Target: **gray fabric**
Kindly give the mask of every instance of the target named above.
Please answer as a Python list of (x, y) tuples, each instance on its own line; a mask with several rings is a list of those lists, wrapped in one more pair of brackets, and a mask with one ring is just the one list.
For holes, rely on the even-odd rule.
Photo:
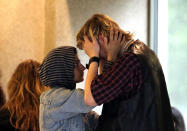
[(38, 71), (39, 71), (40, 81), (41, 79), (42, 84), (46, 86), (50, 86), (51, 88), (56, 87), (64, 87), (70, 89), (74, 89), (76, 84), (75, 85), (74, 78), (74, 74), (75, 60), (76, 48), (75, 48), (71, 46), (62, 46), (57, 48), (56, 48), (49, 52), (47, 56), (44, 59)]
[(98, 116), (97, 114), (92, 112), (92, 114), (84, 114), (89, 112), (95, 107), (91, 106), (88, 106), (84, 101), (84, 91), (81, 89), (77, 89), (69, 90), (71, 89), (60, 88), (56, 87), (56, 88), (51, 89), (42, 93), (40, 97), (40, 125), (40, 130), (43, 131), (54, 131), (59, 130), (59, 131), (63, 130), (70, 131), (92, 131), (96, 127)]

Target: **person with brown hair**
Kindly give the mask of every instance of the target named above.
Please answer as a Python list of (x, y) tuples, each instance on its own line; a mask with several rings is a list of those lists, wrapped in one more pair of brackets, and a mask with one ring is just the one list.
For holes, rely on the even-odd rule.
[(36, 61), (32, 60), (29, 59), (22, 62), (18, 65), (10, 79), (7, 87), (9, 99), (3, 107), (1, 111), (0, 122), (0, 128), (6, 130), (14, 130), (31, 131), (39, 131), (39, 108), (40, 100), (39, 98), (42, 92), (48, 89), (47, 87), (43, 86), (42, 85), (39, 78), (38, 71), (37, 71), (40, 65), (40, 63)]
[[(101, 14), (96, 14), (89, 18), (76, 35), (77, 45), (80, 49), (84, 49), (85, 53), (90, 57), (88, 68), (88, 71), (85, 83), (85, 90), (84, 99), (87, 104), (91, 106), (94, 106), (103, 104), (102, 114), (100, 115), (98, 125), (96, 131), (174, 131), (171, 109), (170, 103), (165, 80), (161, 65), (156, 55), (149, 47), (139, 40), (134, 40), (133, 36), (130, 32), (122, 30), (117, 23), (108, 16)], [(98, 75), (98, 66), (99, 66), (101, 74)]]

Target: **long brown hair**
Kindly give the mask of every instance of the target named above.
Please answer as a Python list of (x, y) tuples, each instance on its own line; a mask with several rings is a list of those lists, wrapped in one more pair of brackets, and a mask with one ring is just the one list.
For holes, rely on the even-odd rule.
[[(118, 24), (111, 18), (110, 17), (103, 14), (94, 14), (91, 18), (86, 21), (86, 22), (81, 28), (78, 32), (76, 36), (77, 46), (80, 50), (81, 49), (83, 48), (83, 44), (84, 40), (83, 37), (84, 35), (88, 37), (90, 41), (93, 36), (98, 37), (100, 35), (106, 36), (109, 40), (110, 30), (113, 29), (119, 29), (121, 30)], [(128, 41), (132, 39), (133, 35), (132, 33), (131, 35), (131, 33), (127, 31), (123, 31), (123, 33), (125, 36), (126, 41)]]
[(15, 70), (9, 82), (8, 83), (8, 92), (9, 98), (7, 102), (4, 107), (8, 109), (10, 113), (10, 121), (13, 126), (18, 129), (23, 130), (31, 130), (38, 131), (39, 129), (39, 105), (40, 101), (39, 98), (42, 92), (46, 90), (48, 88), (43, 86), (42, 85), (40, 81), (39, 76), (37, 71), (40, 65), (41, 64), (36, 61), (30, 60), (26, 60), (19, 64)]

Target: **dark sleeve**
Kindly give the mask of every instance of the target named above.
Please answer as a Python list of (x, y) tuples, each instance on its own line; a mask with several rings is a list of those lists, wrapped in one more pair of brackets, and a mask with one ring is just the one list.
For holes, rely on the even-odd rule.
[(108, 61), (106, 60), (104, 65), (103, 72), (106, 72), (106, 70), (111, 68), (113, 66), (114, 62)]
[(140, 87), (142, 83), (142, 71), (141, 64), (138, 58), (135, 54), (131, 53), (125, 53), (122, 57), (118, 58), (112, 67), (106, 70), (106, 72), (105, 72), (100, 75), (94, 80), (92, 82), (91, 87), (91, 91), (93, 96), (95, 100), (98, 105), (109, 102), (110, 101), (114, 99), (123, 93), (128, 96), (129, 94), (136, 93), (137, 89), (140, 88)]

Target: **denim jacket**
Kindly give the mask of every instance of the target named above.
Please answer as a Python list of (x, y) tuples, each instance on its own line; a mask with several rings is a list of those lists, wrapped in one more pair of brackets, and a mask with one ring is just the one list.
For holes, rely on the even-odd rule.
[(91, 131), (96, 126), (98, 115), (95, 114), (97, 113), (90, 112), (94, 107), (86, 105), (84, 101), (84, 91), (81, 89), (77, 89), (71, 90), (63, 88), (53, 88), (49, 90), (42, 93), (40, 97), (40, 114), (39, 116), (40, 130), (43, 131)]

